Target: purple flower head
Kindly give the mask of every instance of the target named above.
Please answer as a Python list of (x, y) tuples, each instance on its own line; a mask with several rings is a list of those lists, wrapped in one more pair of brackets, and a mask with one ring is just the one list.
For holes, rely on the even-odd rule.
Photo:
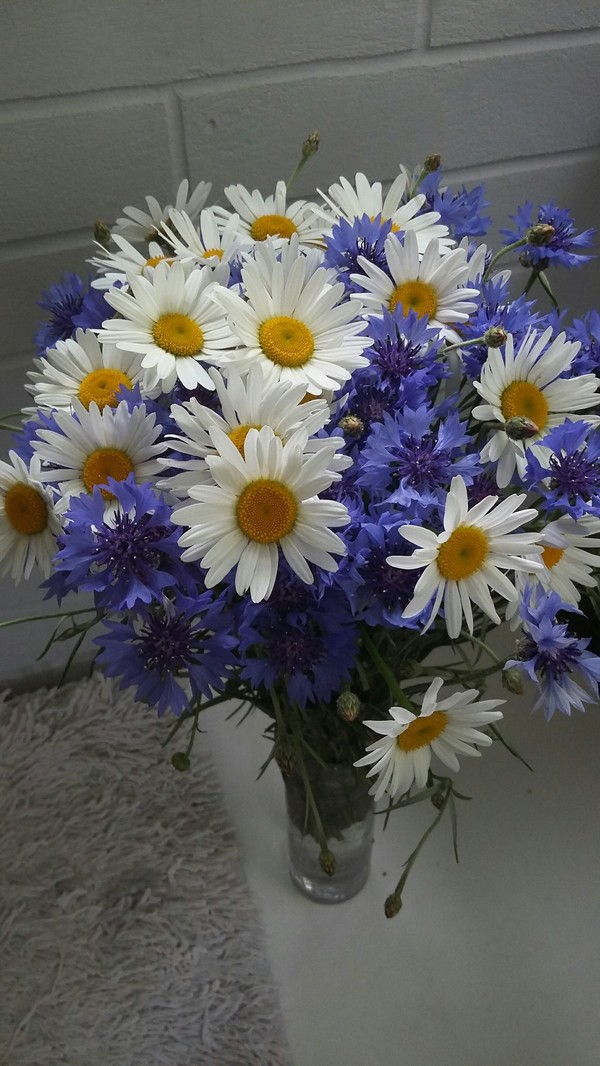
[(591, 310), (580, 320), (574, 320), (572, 328), (566, 332), (569, 341), (580, 341), (581, 348), (573, 360), (569, 372), (569, 376), (578, 377), (586, 373), (593, 373), (600, 376), (600, 314), (595, 310)]
[(393, 418), (386, 414), (382, 424), (374, 426), (361, 455), (361, 473), (357, 483), (371, 492), (389, 492), (389, 502), (407, 508), (414, 500), (426, 507), (444, 500), (453, 475), (461, 474), (468, 486), (480, 471), (477, 450), (455, 412), (440, 420), (438, 410), (424, 406), (414, 411), (407, 407)]
[(386, 511), (363, 524), (351, 547), (354, 566), (346, 574), (341, 582), (351, 603), (356, 616), (373, 626), (399, 627), (414, 629), (420, 629), (420, 618), (403, 619), (402, 612), (412, 598), (418, 575), (416, 571), (404, 570), (390, 566), (387, 562), (388, 555), (411, 554), (414, 549), (398, 532), (399, 526), (406, 522), (406, 516)]
[(260, 604), (246, 602), (243, 622), (240, 628), (240, 650), (243, 661), (242, 676), (256, 689), (269, 689), (277, 684), (285, 685), (290, 700), (302, 707), (309, 703), (328, 702), (349, 677), (355, 661), (357, 642), (356, 628), (347, 598), (342, 591), (334, 587), (305, 585), (283, 566), (270, 599)]
[(433, 210), (440, 214), (440, 222), (447, 226), (456, 241), (460, 241), (464, 237), (480, 236), (486, 233), (491, 223), (491, 218), (483, 213), (489, 202), (485, 198), (485, 191), (482, 184), (467, 190), (464, 185), (456, 192), (449, 187), (439, 188), (443, 172), (440, 168), (425, 177), (420, 183), (418, 192), (426, 194), (426, 201), (423, 210)]
[[(557, 710), (569, 716), (573, 708), (583, 711), (585, 703), (597, 701), (600, 678), (600, 657), (586, 650), (590, 639), (579, 639), (570, 632), (567, 623), (557, 621), (558, 612), (581, 614), (577, 608), (562, 601), (556, 592), (547, 594), (538, 589), (535, 594), (529, 586), (525, 592), (521, 606), (521, 613), (525, 635), (519, 646), (519, 658), (508, 662), (505, 667), (516, 667), (526, 673), (539, 688), (540, 694), (534, 710), (542, 709), (547, 719), (551, 719)], [(588, 687), (583, 688), (580, 681)]]
[[(502, 274), (480, 284), (480, 299), (476, 312), (471, 315), (468, 322), (460, 325), (460, 335), (466, 341), (483, 336), (488, 329), (500, 327), (513, 335), (516, 350), (530, 327), (540, 328), (540, 316), (533, 311), (534, 303), (523, 296), (511, 301), (508, 288), (509, 282)], [(469, 376), (477, 379), (488, 356), (488, 350), (485, 344), (469, 346), (463, 350), (462, 361)]]
[(541, 495), (539, 506), (546, 512), (557, 511), (579, 518), (585, 515), (600, 515), (600, 430), (594, 429), (587, 422), (566, 420), (563, 424), (551, 430), (539, 443), (553, 451), (545, 466), (531, 451), (527, 451), (528, 462), (525, 478), (528, 488), (537, 490)]
[(324, 265), (334, 268), (337, 272), (339, 280), (343, 282), (347, 292), (362, 291), (351, 279), (351, 273), (365, 275), (357, 259), (362, 256), (383, 270), (388, 269), (385, 254), (385, 240), (392, 229), (391, 220), (382, 221), (380, 213), (373, 220), (366, 214), (350, 222), (342, 218), (333, 226), (331, 235), (325, 238), (325, 249)]
[(137, 699), (157, 708), (160, 717), (169, 711), (176, 715), (189, 711), (193, 700), (200, 696), (210, 698), (214, 691), (222, 690), (230, 671), (236, 664), (235, 649), (238, 642), (231, 632), (231, 617), (224, 603), (218, 602), (211, 592), (192, 599), (177, 593), (173, 601), (164, 599), (161, 605), (153, 605), (135, 614), (127, 622), (109, 621), (105, 623), (105, 631), (93, 641), (101, 647), (98, 660), (106, 675), (121, 678), (120, 688), (135, 687)]
[(137, 485), (131, 474), (124, 482), (108, 478), (108, 487), (122, 508), (107, 519), (105, 515), (105, 501), (98, 485), (91, 494), (74, 497), (66, 514), (67, 524), (55, 562), (56, 571), (64, 573), (67, 588), (94, 592), (96, 606), (103, 609), (124, 610), (163, 599), (163, 590), (169, 587), (187, 588), (193, 575), (181, 562), (177, 541), (181, 531), (171, 523), (171, 511), (162, 498), (157, 496), (148, 485)]
[(503, 229), (499, 231), (505, 239), (505, 244), (511, 244), (527, 236), (530, 229), (537, 225), (548, 225), (554, 229), (554, 233), (545, 244), (539, 245), (529, 242), (523, 246), (522, 254), (530, 266), (539, 266), (543, 269), (550, 265), (572, 268), (579, 267), (593, 257), (581, 254), (579, 249), (590, 245), (595, 235), (595, 229), (589, 229), (577, 234), (573, 218), (568, 210), (560, 209), (554, 200), (540, 206), (534, 212), (533, 204), (529, 201), (518, 208), (515, 216), (510, 216), (516, 224), (514, 229)]
[(59, 340), (67, 340), (73, 336), (77, 328), (88, 329), (99, 329), (105, 319), (112, 317), (113, 311), (106, 302), (102, 292), (91, 288), (76, 274), (65, 273), (60, 282), (51, 285), (50, 289), (43, 293), (38, 306), (50, 313), (49, 320), (41, 324), (34, 337), (39, 356), (43, 356), (48, 348), (54, 347)]

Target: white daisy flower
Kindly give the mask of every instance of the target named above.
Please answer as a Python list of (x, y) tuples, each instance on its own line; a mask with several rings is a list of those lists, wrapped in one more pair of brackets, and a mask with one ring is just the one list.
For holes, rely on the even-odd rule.
[[(423, 252), (432, 239), (438, 239), (442, 248), (453, 246), (455, 242), (451, 239), (447, 226), (441, 223), (439, 212), (429, 211), (419, 214), (426, 201), (424, 193), (414, 196), (403, 203), (410, 177), (402, 167), (384, 199), (381, 181), (371, 185), (364, 174), (356, 173), (354, 186), (344, 177), (329, 187), (328, 193), (317, 190), (334, 216), (333, 221), (341, 216), (350, 222), (367, 215), (372, 221), (380, 214), (382, 222), (392, 221), (392, 233), (411, 231), (416, 235), (419, 252)], [(323, 212), (324, 219), (331, 218)]]
[[(599, 379), (591, 373), (571, 378), (561, 376), (570, 366), (580, 347), (580, 343), (567, 341), (564, 331), (550, 342), (553, 330), (550, 326), (542, 335), (533, 330), (528, 333), (515, 354), (513, 337), (509, 334), (506, 341), (504, 358), (500, 349), (488, 349), (488, 356), (482, 368), (480, 380), (473, 383), (484, 403), (474, 408), (472, 414), (478, 420), (500, 423), (480, 453), (483, 462), (498, 462), (496, 475), (499, 488), (509, 485), (516, 467), (519, 478), (524, 478), (527, 463), (526, 449), (530, 449), (544, 466), (552, 452), (540, 442), (548, 431), (568, 420), (584, 420), (596, 427), (600, 419), (589, 414), (589, 408), (600, 404)], [(524, 440), (513, 440), (503, 427), (512, 418), (526, 418), (538, 427), (538, 432)], [(583, 415), (576, 413), (583, 410), (587, 412)]]
[(50, 491), (41, 484), (41, 464), (38, 456), (33, 456), (28, 467), (15, 451), (9, 451), (10, 463), (0, 461), (0, 552), (1, 574), (9, 574), (15, 582), (29, 578), (35, 565), (46, 578), (50, 575), (52, 561), (57, 549), (56, 539), (61, 530), (61, 523)]
[[(330, 420), (330, 410), (326, 401), (319, 398), (304, 402), (305, 389), (303, 384), (295, 385), (288, 382), (276, 382), (266, 386), (261, 367), (255, 364), (245, 379), (234, 373), (227, 381), (216, 369), (209, 370), (220, 402), (221, 414), (201, 404), (193, 397), (182, 406), (172, 405), (170, 414), (182, 431), (182, 435), (172, 436), (170, 442), (175, 452), (192, 457), (188, 459), (164, 457), (159, 460), (162, 465), (187, 472), (159, 481), (159, 488), (169, 489), (177, 495), (185, 496), (190, 485), (202, 483), (213, 483), (205, 458), (218, 453), (209, 432), (214, 426), (229, 436), (243, 457), (245, 441), (250, 430), (270, 426), (283, 443), (296, 442), (306, 449), (311, 435), (317, 432)], [(311, 440), (315, 451), (322, 447), (329, 448), (332, 456), (332, 471), (345, 468), (353, 462), (349, 456), (337, 456), (337, 450), (345, 445), (341, 437)]]
[[(107, 405), (101, 412), (95, 403), (90, 404), (89, 411), (75, 398), (72, 403), (74, 416), (64, 411), (56, 411), (53, 416), (59, 431), (44, 429), (37, 430), (38, 439), (33, 441), (33, 446), (43, 463), (53, 465), (40, 471), (40, 481), (57, 484), (64, 499), (87, 492), (91, 493), (96, 485), (105, 486), (109, 477), (121, 482), (133, 473), (137, 484), (152, 480), (161, 470), (156, 458), (167, 446), (158, 440), (161, 432), (154, 413), (147, 414), (145, 405), (141, 404), (130, 411), (125, 400), (114, 409)], [(109, 512), (116, 509), (115, 497), (107, 490), (101, 489)]]
[[(576, 520), (566, 515), (545, 526), (540, 533), (542, 570), (530, 575), (517, 574), (515, 583), (521, 600), (528, 584), (538, 585), (548, 592), (556, 592), (564, 602), (577, 606), (581, 598), (578, 586), (591, 588), (597, 586), (597, 580), (593, 573), (600, 567), (600, 553), (586, 549), (600, 549), (600, 520), (589, 515)], [(518, 603), (509, 603), (506, 612), (507, 620), (512, 620), (510, 628), (517, 628), (520, 622)]]
[(201, 182), (189, 194), (189, 183), (187, 179), (181, 182), (177, 191), (175, 203), (162, 207), (154, 197), (146, 196), (147, 212), (134, 207), (124, 207), (124, 217), (118, 218), (112, 232), (112, 236), (119, 235), (131, 240), (148, 242), (160, 235), (161, 223), (168, 220), (170, 211), (174, 208), (179, 211), (184, 211), (194, 221), (198, 218), (210, 192), (211, 183)]
[(253, 242), (241, 240), (238, 216), (232, 215), (227, 221), (224, 227), (218, 224), (218, 216), (213, 208), (201, 211), (198, 229), (184, 212), (172, 210), (169, 217), (169, 225), (163, 222), (162, 229), (166, 240), (172, 247), (177, 256), (183, 261), (190, 260), (202, 266), (217, 266), (222, 262), (228, 262), (243, 248), (250, 248)]
[(189, 527), (178, 541), (184, 549), (182, 560), (198, 560), (207, 571), (205, 581), (207, 588), (215, 587), (235, 566), (235, 589), (241, 595), (249, 589), (252, 602), (259, 602), (270, 597), (277, 575), (280, 550), (294, 572), (306, 583), (314, 582), (309, 562), (333, 573), (339, 566), (332, 556), (345, 554), (344, 542), (331, 530), (349, 523), (349, 513), (341, 503), (318, 499), (317, 494), (330, 486), (334, 478), (328, 468), (329, 451), (304, 455), (301, 446), (291, 441), (285, 445), (270, 427), (250, 430), (245, 441), (243, 458), (233, 441), (217, 427), (210, 431), (218, 455), (205, 457), (215, 484), (190, 486), (189, 495), (193, 502), (173, 511), (173, 523)]
[(438, 534), (415, 525), (404, 525), (399, 528), (403, 538), (418, 546), (411, 556), (388, 556), (387, 564), (402, 569), (425, 569), (416, 585), (413, 598), (403, 612), (403, 617), (412, 618), (421, 614), (433, 598), (433, 603), (424, 632), (431, 626), (443, 602), (447, 631), (452, 640), (459, 636), (464, 615), (469, 632), (473, 633), (472, 600), (496, 625), (501, 622), (490, 594), (490, 588), (509, 602), (519, 598), (515, 587), (502, 570), (511, 570), (532, 573), (542, 570), (538, 532), (514, 533), (514, 529), (538, 516), (535, 508), (517, 510), (526, 499), (526, 494), (514, 494), (497, 504), (498, 496), (488, 496), (469, 510), (465, 482), (461, 476), (455, 476), (452, 480), (445, 507), (443, 532)]
[(174, 257), (165, 255), (163, 248), (156, 242), (150, 242), (148, 249), (149, 253), (148, 257), (123, 237), (115, 235), (113, 239), (119, 251), (111, 251), (98, 244), (104, 255), (90, 258), (88, 262), (96, 267), (101, 275), (91, 282), (92, 287), (101, 290), (106, 290), (116, 285), (123, 286), (128, 284), (127, 280), (128, 274), (143, 275), (163, 261), (171, 263)]
[(32, 414), (39, 408), (62, 409), (70, 411), (73, 399), (77, 398), (87, 410), (93, 401), (101, 410), (106, 406), (117, 407), (117, 394), (120, 388), (132, 389), (137, 385), (143, 386), (142, 356), (121, 351), (111, 344), (100, 345), (93, 331), (77, 329), (75, 338), (57, 342), (55, 348), (47, 349), (46, 357), (33, 360), (37, 370), (28, 372), (27, 376), (33, 382), (24, 386), (34, 398), (37, 408), (26, 408), (23, 413)]
[(471, 756), (480, 756), (479, 747), (492, 745), (492, 737), (476, 728), (503, 718), (502, 712), (493, 709), (506, 702), (502, 699), (478, 700), (479, 692), (475, 689), (460, 691), (442, 700), (437, 698), (444, 681), (436, 676), (423, 696), (421, 709), (418, 717), (403, 707), (390, 707), (390, 720), (363, 722), (368, 727), (382, 737), (368, 745), (366, 755), (353, 764), (358, 767), (371, 766), (366, 777), (377, 777), (370, 791), (377, 802), (387, 792), (391, 798), (407, 793), (414, 782), (419, 790), (427, 786), (432, 753), (447, 767), (456, 772), (460, 769), (456, 753)]
[(99, 333), (100, 340), (115, 343), (120, 350), (142, 354), (142, 367), (147, 371), (146, 384), (149, 389), (160, 383), (163, 392), (170, 392), (177, 379), (190, 391), (200, 385), (212, 391), (214, 386), (202, 362), (219, 361), (221, 352), (234, 343), (223, 313), (208, 295), (208, 289), (214, 283), (216, 272), (207, 268), (195, 269), (187, 276), (183, 263), (175, 262), (171, 265), (160, 262), (149, 277), (128, 276), (131, 293), (115, 289), (107, 292), (105, 299), (123, 316), (105, 321)]
[(266, 382), (281, 380), (296, 384), (303, 383), (307, 391), (318, 395), (324, 390), (335, 390), (350, 378), (352, 371), (369, 363), (361, 354), (370, 344), (369, 338), (358, 335), (366, 328), (357, 304), (344, 299), (343, 283), (329, 283), (330, 272), (316, 265), (316, 261), (301, 254), (296, 237), (278, 252), (272, 242), (257, 247), (255, 260), (246, 262), (241, 273), (246, 300), (230, 290), (214, 288), (211, 296), (228, 314), (229, 325), (240, 347), (223, 355), (220, 365), (244, 372), (257, 362), (262, 366)]
[(428, 316), (430, 325), (439, 328), (441, 335), (458, 344), (460, 338), (451, 324), (465, 322), (477, 306), (473, 298), (479, 296), (479, 289), (465, 286), (470, 272), (464, 248), (457, 248), (442, 254), (438, 240), (428, 242), (421, 260), (417, 239), (414, 233), (407, 231), (403, 244), (393, 233), (388, 236), (385, 243), (385, 251), (389, 274), (363, 257), (357, 259), (366, 276), (359, 274), (351, 275), (352, 280), (368, 291), (352, 297), (361, 301), (376, 312), (381, 312), (382, 305), (392, 311), (400, 304), (405, 315), (414, 310), (419, 316)]
[[(251, 192), (242, 185), (231, 185), (225, 188), (224, 193), (234, 209), (238, 220), (238, 232), (241, 237), (254, 242), (262, 242), (269, 238), (280, 239), (289, 239), (295, 234), (302, 245), (323, 244), (323, 224), (316, 215), (315, 206), (302, 199), (287, 205), (287, 189), (285, 181), (277, 181), (274, 195), (264, 197), (257, 189)], [(232, 212), (217, 205), (214, 210), (224, 223), (232, 219)]]

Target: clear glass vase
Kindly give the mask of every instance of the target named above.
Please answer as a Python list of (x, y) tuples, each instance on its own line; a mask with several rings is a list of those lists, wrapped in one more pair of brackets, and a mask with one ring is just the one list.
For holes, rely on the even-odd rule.
[(333, 764), (323, 767), (316, 763), (307, 763), (305, 767), (327, 842), (328, 855), (325, 861), (313, 812), (308, 802), (303, 776), (297, 768), (284, 777), (288, 823), (288, 867), (292, 881), (300, 891), (315, 901), (327, 903), (337, 903), (349, 899), (361, 890), (368, 878), (373, 839), (373, 799), (368, 793), (369, 786), (350, 764)]

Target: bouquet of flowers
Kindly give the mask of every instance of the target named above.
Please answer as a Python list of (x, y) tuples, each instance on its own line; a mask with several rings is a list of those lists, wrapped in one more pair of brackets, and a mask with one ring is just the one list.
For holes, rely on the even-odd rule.
[[(38, 352), (25, 387), (30, 399), (6, 462), (0, 463), (0, 559), (15, 581), (38, 570), (59, 607), (53, 640), (74, 640), (69, 660), (91, 632), (98, 666), (161, 715), (174, 715), (170, 736), (188, 733), (172, 764), (185, 771), (204, 708), (233, 700), (269, 715), (270, 758), (305, 789), (305, 829), (316, 838), (321, 869), (334, 876), (337, 849), (320, 810), (311, 767), (345, 766), (387, 811), (425, 799), (454, 813), (458, 756), (478, 756), (494, 739), (512, 749), (497, 726), (502, 700), (485, 698), (486, 678), (498, 671), (508, 692), (522, 692), (525, 674), (547, 719), (597, 699), (600, 663), (574, 626), (583, 590), (596, 597), (600, 520), (600, 318), (595, 311), (567, 324), (552, 292), (549, 271), (582, 266), (593, 231), (577, 233), (569, 213), (553, 203), (520, 207), (494, 254), (482, 240), (490, 225), (483, 190), (446, 187), (438, 156), (412, 172), (402, 166), (386, 195), (362, 174), (331, 185), (315, 202), (291, 201), (284, 181), (268, 196), (236, 184), (225, 189), (226, 206), (207, 206), (210, 185), (181, 183), (174, 207), (147, 197), (147, 209), (128, 207), (112, 228), (96, 223), (93, 281), (69, 274), (45, 294), (42, 306), (50, 314), (35, 336)], [(515, 633), (515, 655), (505, 664), (487, 642), (488, 632), (504, 620)], [(513, 251), (530, 270), (526, 291), (515, 295), (500, 260)], [(416, 849), (385, 909), (395, 915)], [(93, 607), (68, 606), (70, 593), (92, 594)], [(315, 133), (304, 142), (299, 169), (319, 146)], [(529, 296), (533, 285), (541, 289), (541, 308)]]

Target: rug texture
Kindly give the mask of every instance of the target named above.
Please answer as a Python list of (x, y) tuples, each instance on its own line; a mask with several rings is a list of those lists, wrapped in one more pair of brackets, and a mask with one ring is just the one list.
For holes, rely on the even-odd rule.
[(0, 708), (0, 1060), (3, 1066), (254, 1066), (288, 1066), (291, 1062), (260, 924), (243, 871), (242, 861), (209, 760), (198, 751), (188, 774), (174, 771), (160, 742), (166, 733), (151, 713), (99, 676), (64, 688), (15, 697), (3, 694)]

